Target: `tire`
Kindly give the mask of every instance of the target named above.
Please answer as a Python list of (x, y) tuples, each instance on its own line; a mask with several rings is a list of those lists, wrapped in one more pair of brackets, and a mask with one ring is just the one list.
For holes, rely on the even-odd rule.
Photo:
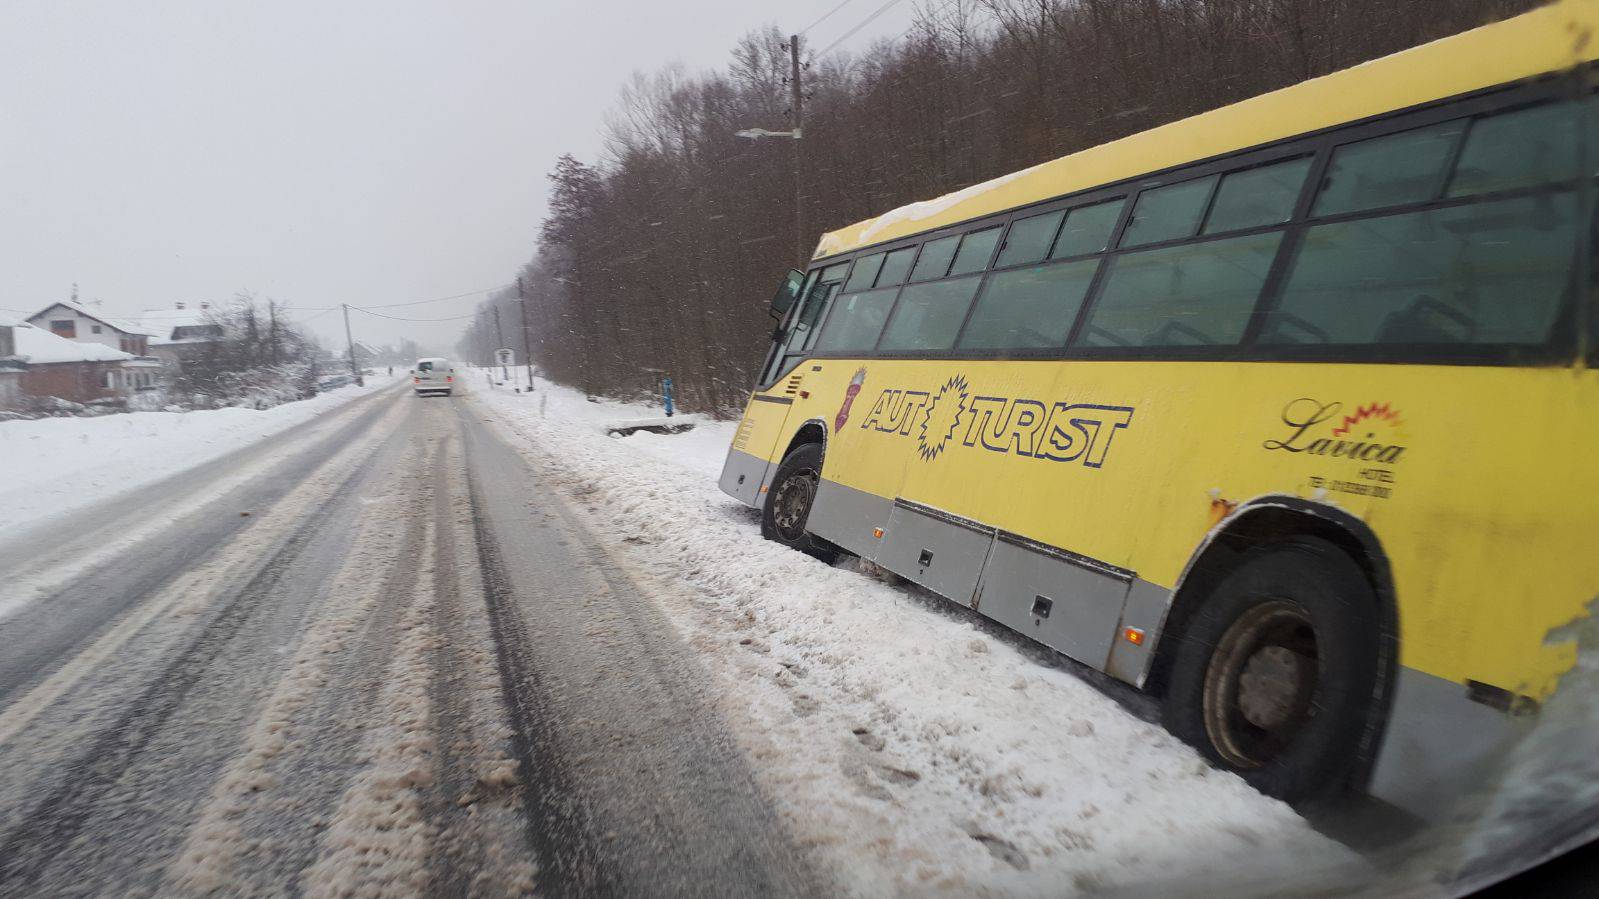
[(1179, 643), (1162, 708), (1164, 726), (1220, 767), (1238, 774), (1263, 793), (1297, 805), (1345, 798), (1363, 739), (1375, 708), (1381, 661), (1381, 632), (1377, 599), (1362, 570), (1336, 546), (1312, 537), (1251, 550), (1201, 602)]
[(828, 564), (834, 562), (841, 552), (838, 548), (805, 530), (822, 469), (823, 449), (820, 444), (811, 443), (796, 447), (784, 457), (770, 486), (762, 512), (761, 536), (810, 555)]

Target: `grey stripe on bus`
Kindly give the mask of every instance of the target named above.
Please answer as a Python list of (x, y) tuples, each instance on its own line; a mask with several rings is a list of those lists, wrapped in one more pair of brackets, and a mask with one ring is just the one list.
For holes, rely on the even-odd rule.
[[(1133, 684), (1141, 685), (1153, 656), (1153, 648), (1171, 591), (1138, 578), (1130, 571), (905, 499), (891, 500), (823, 478), (810, 516), (808, 529), (843, 548), (957, 602), (974, 607), (984, 615), (1078, 661)], [(1123, 626), (1139, 627), (1146, 636), (1141, 645), (1118, 639)], [(875, 528), (884, 528), (883, 538), (874, 537)]]
[(1496, 785), (1488, 776), (1506, 751), (1536, 723), (1536, 716), (1512, 716), (1471, 700), (1466, 685), (1400, 665), (1385, 735), (1378, 751), (1367, 792), (1422, 819), (1441, 820), (1456, 804), (1476, 790)]
[(759, 491), (764, 481), (769, 464), (766, 460), (738, 450), (729, 449), (719, 481), (719, 489), (745, 504), (758, 508), (763, 500)]

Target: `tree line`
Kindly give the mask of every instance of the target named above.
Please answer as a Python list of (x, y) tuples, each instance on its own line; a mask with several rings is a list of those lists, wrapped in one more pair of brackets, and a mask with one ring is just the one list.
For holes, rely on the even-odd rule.
[[(681, 407), (735, 416), (756, 377), (771, 327), (765, 304), (785, 269), (804, 266), (795, 257), (795, 156), (807, 250), (825, 232), (894, 208), (1525, 11), (1539, 0), (1046, 0), (924, 0), (908, 33), (853, 55), (837, 52), (810, 58), (804, 72), (805, 124), (803, 141), (739, 139), (734, 132), (751, 127), (787, 129), (790, 66), (785, 34), (771, 26), (740, 39), (725, 70), (693, 75), (677, 64), (633, 78), (606, 119), (602, 158), (590, 163), (563, 155), (551, 171), (552, 201), (530, 260), (520, 271), (532, 358), (549, 377), (599, 395), (635, 396), (651, 392), (662, 372), (674, 377)], [(458, 348), (466, 359), (486, 363), (497, 346), (523, 347), (518, 290), (508, 287), (481, 303)]]

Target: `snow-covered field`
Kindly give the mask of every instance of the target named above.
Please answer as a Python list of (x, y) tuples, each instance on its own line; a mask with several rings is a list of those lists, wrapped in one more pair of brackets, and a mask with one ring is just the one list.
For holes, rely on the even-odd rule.
[(380, 374), (366, 379), (366, 387), (346, 386), (309, 399), (262, 410), (232, 408), (187, 412), (137, 412), (88, 418), (52, 418), (0, 422), (0, 509), (4, 509), (8, 537), (49, 517), (84, 507), (199, 465), (314, 418), (356, 398), (394, 383), (397, 378)]
[(473, 396), (557, 484), (587, 509), (594, 531), (622, 547), (632, 575), (657, 594), (681, 635), (698, 649), (711, 677), (710, 692), (795, 834), (853, 894), (961, 894), (1054, 895), (1108, 891), (1197, 894), (1278, 892), (1290, 877), (1307, 884), (1348, 884), (1370, 873), (1351, 852), (1316, 833), (1295, 812), (1204, 764), (1193, 751), (1016, 637), (1004, 635), (953, 604), (858, 573), (849, 562), (833, 568), (760, 539), (755, 515), (718, 491), (715, 481), (736, 424), (704, 421), (685, 434), (608, 436), (607, 423), (659, 414), (640, 406), (588, 401), (575, 391), (544, 383), (532, 394), (480, 389)]

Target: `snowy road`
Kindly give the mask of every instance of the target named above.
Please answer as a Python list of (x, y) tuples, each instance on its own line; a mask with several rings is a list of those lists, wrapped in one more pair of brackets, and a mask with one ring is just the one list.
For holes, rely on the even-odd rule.
[(397, 894), (791, 895), (833, 892), (772, 809), (707, 693), (713, 679), (642, 588), (557, 493), (463, 398), (418, 400), (396, 389), (373, 395), (184, 475), (53, 520), (0, 547), (14, 610), (0, 625), (0, 895)]

